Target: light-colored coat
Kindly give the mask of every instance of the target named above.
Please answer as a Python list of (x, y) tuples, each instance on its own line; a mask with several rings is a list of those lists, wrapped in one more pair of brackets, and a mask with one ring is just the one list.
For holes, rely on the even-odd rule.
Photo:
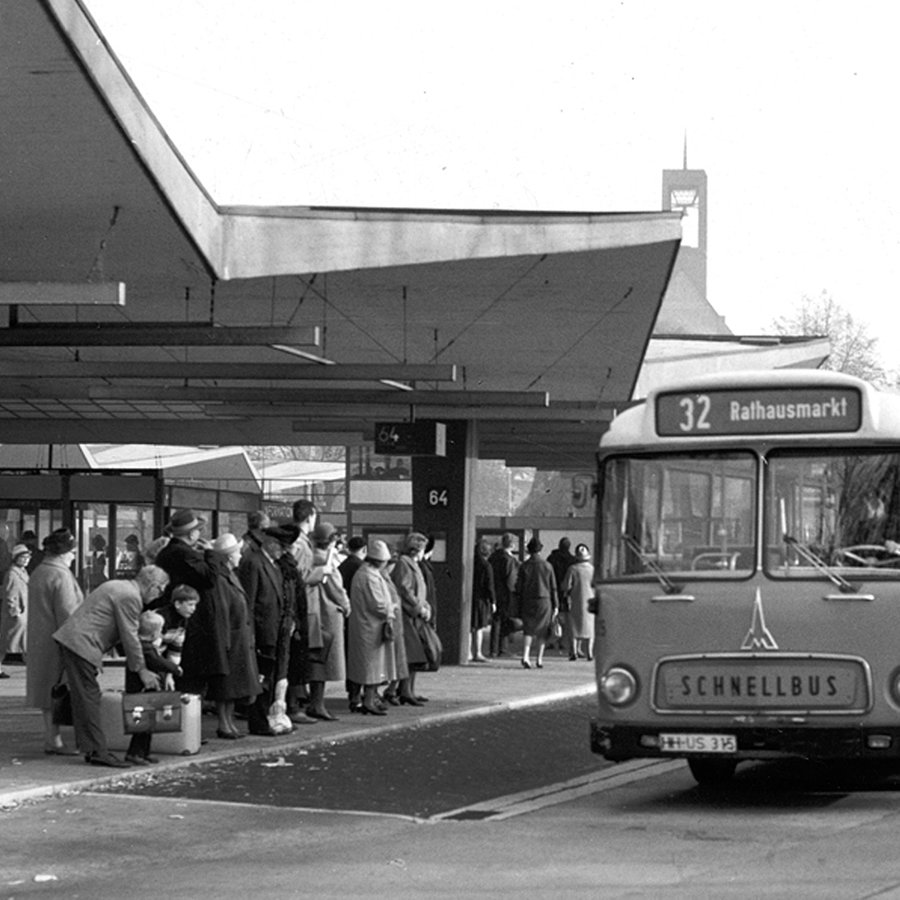
[(579, 561), (568, 568), (562, 592), (569, 598), (569, 619), (570, 637), (576, 639), (589, 639), (593, 637), (595, 615), (588, 612), (588, 602), (594, 595), (593, 583), (594, 567), (589, 561)]
[(2, 623), (0, 627), (0, 660), (3, 653), (24, 654), (27, 648), (26, 636), (28, 603), (29, 577), (27, 570), (21, 566), (13, 565), (6, 574), (3, 588)]
[(83, 602), (84, 595), (73, 574), (61, 556), (45, 556), (31, 575), (29, 585), (29, 613), (27, 627), (26, 706), (44, 709), (51, 709), (51, 690), (61, 677), (62, 665), (59, 649), (52, 636)]
[(146, 668), (143, 652), (138, 635), (139, 620), (144, 605), (137, 583), (131, 580), (111, 580), (105, 582), (90, 592), (84, 602), (53, 635), (54, 640), (99, 669), (104, 655), (120, 642), (124, 650), (127, 669), (135, 673)]
[(296, 562), (301, 582), (304, 586), (306, 591), (306, 621), (308, 646), (314, 649), (321, 648), (325, 645), (322, 630), (322, 619), (319, 598), (319, 587), (324, 579), (324, 574), (320, 566), (316, 566), (314, 562), (314, 549), (309, 536), (302, 531), (297, 540), (291, 547), (291, 552)]
[(398, 676), (392, 643), (383, 640), (383, 623), (389, 619), (394, 622), (400, 615), (399, 606), (389, 583), (380, 570), (365, 562), (355, 574), (351, 586), (350, 600), (352, 613), (348, 621), (347, 678), (357, 684), (374, 685), (396, 680)]
[[(345, 662), (345, 636), (344, 632), (345, 612), (351, 612), (350, 600), (344, 588), (340, 572), (336, 571), (324, 578), (319, 590), (320, 616), (324, 631), (331, 635), (331, 645), (325, 661), (325, 681), (345, 681), (347, 677)], [(328, 551), (316, 548), (313, 559), (316, 566), (324, 566), (327, 561)]]

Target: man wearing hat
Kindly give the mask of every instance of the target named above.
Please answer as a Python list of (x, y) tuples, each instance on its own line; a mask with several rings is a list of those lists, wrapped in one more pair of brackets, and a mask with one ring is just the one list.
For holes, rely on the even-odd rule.
[[(164, 596), (158, 605), (168, 605), (171, 593), (176, 586), (184, 584), (194, 588), (201, 597), (197, 612), (188, 622), (184, 645), (182, 666), (184, 673), (178, 688), (201, 694), (209, 677), (224, 674), (225, 657), (220, 648), (227, 643), (227, 615), (219, 606), (219, 599), (215, 588), (217, 577), (216, 565), (210, 554), (212, 545), (200, 537), (206, 520), (196, 515), (192, 509), (180, 509), (172, 515), (164, 530), (171, 536), (169, 542), (157, 554), (155, 563), (169, 575), (169, 585)], [(208, 639), (210, 635), (217, 635), (215, 642)]]
[(184, 509), (174, 512), (165, 528), (170, 540), (158, 553), (154, 562), (168, 573), (170, 580), (164, 603), (168, 602), (172, 589), (179, 584), (187, 584), (202, 594), (210, 589), (214, 583), (215, 577), (205, 552), (209, 547), (208, 542), (201, 540), (201, 533), (206, 520), (198, 516), (190, 509)]
[(292, 526), (276, 526), (263, 529), (260, 533), (260, 546), (243, 555), (238, 568), (238, 575), (245, 592), (254, 629), (257, 666), (262, 682), (262, 691), (248, 708), (248, 729), (251, 734), (272, 735), (267, 718), (269, 709), (281, 687), (286, 687), (292, 619), (288, 593), (285, 588), (284, 572), (279, 562), (281, 556), (289, 551), (299, 532)]

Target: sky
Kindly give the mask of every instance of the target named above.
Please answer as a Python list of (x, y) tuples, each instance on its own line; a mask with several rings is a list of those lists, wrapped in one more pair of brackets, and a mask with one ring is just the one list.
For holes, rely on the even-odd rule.
[(806, 297), (827, 293), (869, 326), (886, 368), (900, 369), (900, 133), (895, 112), (900, 60), (896, 47), (900, 5), (870, 0), (764, 0), (751, 4), (680, 0), (602, 0), (411, 2), (306, 2), (302, 0), (85, 0), (86, 5), (166, 131), (215, 200), (222, 204), (371, 206), (542, 211), (652, 211), (661, 209), (661, 171), (682, 166), (686, 135), (688, 167), (706, 170), (708, 178), (708, 299), (736, 334), (762, 334)]

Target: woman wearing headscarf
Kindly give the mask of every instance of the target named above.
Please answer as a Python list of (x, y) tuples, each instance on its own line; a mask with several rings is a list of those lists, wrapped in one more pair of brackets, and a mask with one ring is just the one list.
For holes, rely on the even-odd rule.
[(353, 577), (351, 585), (350, 600), (352, 613), (348, 619), (347, 676), (350, 681), (363, 686), (362, 702), (358, 709), (361, 713), (382, 716), (386, 714), (377, 697), (377, 686), (397, 680), (398, 675), (394, 647), (397, 637), (394, 625), (400, 617), (400, 602), (385, 571), (392, 555), (384, 541), (374, 540), (369, 547), (366, 558)]
[(53, 640), (53, 635), (83, 602), (84, 596), (71, 569), (75, 556), (76, 540), (69, 528), (60, 528), (46, 536), (43, 541), (43, 555), (40, 563), (31, 575), (29, 583), (29, 613), (27, 626), (26, 705), (41, 710), (44, 728), (44, 753), (59, 755), (77, 755), (77, 751), (64, 746), (58, 725), (53, 723), (51, 690), (62, 678), (63, 666), (59, 645)]
[[(24, 661), (27, 648), (26, 634), (27, 624), (29, 576), (27, 566), (31, 556), (30, 548), (20, 542), (14, 546), (11, 556), (12, 564), (4, 577), (3, 590), (2, 629), (0, 629), (0, 661), (5, 653), (20, 655)], [(0, 677), (7, 677), (4, 673), (0, 672)]]
[[(586, 544), (580, 543), (575, 548), (576, 562), (568, 568), (562, 590), (563, 595), (567, 597), (569, 602), (569, 622), (571, 643), (570, 660), (585, 657), (589, 660), (593, 660), (594, 624), (594, 615), (588, 611), (588, 604), (594, 595), (593, 580), (594, 570), (589, 549)], [(586, 641), (586, 653), (582, 652), (581, 647)]]
[(313, 549), (313, 565), (325, 567), (327, 573), (320, 584), (307, 590), (308, 603), (318, 596), (323, 644), (327, 646), (322, 665), (322, 683), (310, 680), (310, 697), (307, 708), (307, 715), (328, 721), (337, 718), (328, 712), (324, 705), (325, 683), (331, 681), (346, 682), (344, 620), (351, 615), (350, 601), (344, 589), (341, 574), (335, 561), (338, 533), (330, 522), (321, 522), (316, 525), (311, 534)]
[(207, 697), (215, 702), (218, 719), (217, 734), (219, 738), (232, 740), (243, 736), (236, 724), (234, 716), (236, 702), (252, 702), (260, 692), (253, 626), (250, 616), (246, 594), (236, 572), (242, 557), (243, 542), (230, 533), (225, 533), (214, 541), (210, 557), (216, 579), (213, 589), (219, 597), (219, 605), (226, 618), (226, 671), (209, 677)]
[(520, 616), (523, 622), (523, 653), (521, 664), (526, 669), (531, 669), (530, 652), (533, 644), (535, 648), (537, 668), (543, 668), (543, 655), (549, 627), (558, 610), (558, 595), (556, 581), (552, 566), (541, 556), (542, 544), (536, 537), (528, 541), (527, 550), (529, 557), (520, 567), (517, 578), (516, 593), (519, 605)]
[(407, 678), (400, 676), (396, 690), (396, 700), (401, 704), (421, 706), (425, 699), (417, 697), (415, 691), (416, 672), (427, 668), (427, 658), (417, 625), (419, 618), (427, 622), (431, 616), (431, 608), (427, 601), (427, 585), (419, 563), (423, 556), (427, 542), (426, 536), (414, 531), (407, 536), (403, 551), (391, 572), (391, 579), (400, 597), (402, 613), (402, 638), (408, 672)]

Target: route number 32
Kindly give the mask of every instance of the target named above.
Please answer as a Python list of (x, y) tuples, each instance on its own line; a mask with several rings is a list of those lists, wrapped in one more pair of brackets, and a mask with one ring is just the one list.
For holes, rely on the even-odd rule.
[(706, 431), (710, 429), (709, 416), (711, 403), (709, 395), (700, 394), (693, 397), (684, 397), (678, 402), (684, 416), (678, 425), (682, 432), (689, 432)]

